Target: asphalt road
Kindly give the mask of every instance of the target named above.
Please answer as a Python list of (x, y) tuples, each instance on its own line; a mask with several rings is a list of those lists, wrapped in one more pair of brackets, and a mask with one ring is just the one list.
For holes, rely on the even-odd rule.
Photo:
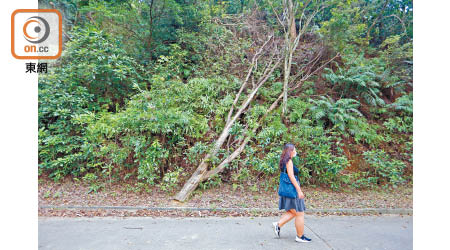
[(393, 250), (398, 249), (405, 250), (413, 248), (413, 216), (388, 215), (380, 216), (328, 216), (322, 217), (311, 215), (305, 215), (305, 234), (313, 240), (309, 243), (301, 243), (295, 242), (295, 229), (293, 220), (286, 224), (281, 230), (281, 239), (276, 238), (271, 227), (271, 222), (279, 219), (271, 217), (238, 217), (222, 218), (218, 217), (200, 218), (156, 218), (140, 217), (118, 218), (39, 218), (39, 249), (66, 250), (128, 250), (149, 249), (153, 250), (166, 249), (193, 249), (197, 250), (204, 249), (306, 249), (340, 249), (377, 250), (386, 249)]

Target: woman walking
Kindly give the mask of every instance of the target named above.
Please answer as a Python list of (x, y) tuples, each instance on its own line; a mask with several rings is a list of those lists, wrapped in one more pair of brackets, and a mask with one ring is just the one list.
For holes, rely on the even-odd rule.
[(288, 176), (294, 186), (297, 193), (297, 197), (293, 198), (285, 197), (280, 195), (279, 202), (279, 210), (285, 209), (286, 212), (283, 214), (278, 222), (273, 222), (273, 228), (276, 236), (280, 238), (280, 229), (288, 222), (295, 217), (295, 226), (297, 234), (295, 240), (298, 242), (310, 242), (311, 240), (304, 235), (304, 214), (305, 208), (304, 199), (304, 195), (300, 187), (300, 182), (294, 177), (298, 175), (299, 170), (293, 165), (292, 158), (296, 156), (296, 152), (294, 144), (286, 144), (284, 148), (280, 159), (279, 166), (281, 172), (287, 171)]

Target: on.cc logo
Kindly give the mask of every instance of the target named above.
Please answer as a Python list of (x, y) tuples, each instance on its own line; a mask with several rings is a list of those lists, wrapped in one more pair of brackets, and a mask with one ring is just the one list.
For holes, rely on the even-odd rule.
[[(28, 18), (26, 23), (24, 24), (23, 28), (23, 32), (26, 40), (30, 42), (35, 44), (40, 43), (46, 40), (48, 37), (50, 33), (50, 27), (48, 23), (45, 19), (38, 16), (34, 16), (29, 18)], [(42, 38), (36, 37), (34, 37), (28, 34), (27, 29), (29, 24), (31, 24), (32, 23), (38, 23), (39, 25), (34, 27), (34, 29), (35, 33), (39, 34), (42, 30), (41, 26), (44, 26), (44, 34)]]
[(57, 9), (18, 9), (13, 12), (11, 16), (11, 52), (14, 58), (19, 59), (55, 59), (59, 58), (62, 52), (62, 15)]

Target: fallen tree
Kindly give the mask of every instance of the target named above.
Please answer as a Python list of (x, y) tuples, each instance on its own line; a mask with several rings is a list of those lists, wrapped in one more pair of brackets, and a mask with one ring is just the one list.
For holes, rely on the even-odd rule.
[[(244, 139), (238, 142), (239, 146), (216, 167), (208, 171), (207, 169), (208, 165), (208, 159), (218, 151), (223, 144), (226, 138), (229, 134), (229, 131), (233, 122), (237, 119), (237, 116), (241, 114), (243, 110), (243, 105), (236, 115), (227, 124), (212, 150), (204, 157), (201, 163), (181, 190), (174, 198), (175, 200), (182, 201), (186, 200), (192, 191), (197, 187), (199, 183), (204, 181), (219, 173), (224, 170), (226, 166), (238, 156), (244, 149), (252, 137), (247, 132)], [(299, 89), (303, 84), (306, 81), (321, 70), (328, 64), (340, 56), (338, 54), (315, 68), (322, 56), (322, 52), (319, 52), (317, 56), (310, 63), (304, 67), (306, 73), (294, 84), (289, 88), (289, 92)], [(264, 120), (274, 109), (278, 107), (280, 100), (282, 100), (284, 94), (283, 91), (271, 105), (265, 114), (260, 119), (250, 134), (254, 134), (257, 130), (262, 125)], [(250, 101), (249, 97), (246, 101)]]
[[(281, 99), (287, 100), (287, 93), (295, 90), (301, 87), (303, 83), (322, 69), (339, 55), (332, 58), (318, 66), (317, 65), (322, 59), (324, 50), (322, 49), (305, 64), (300, 68), (295, 76), (290, 76), (291, 66), (293, 63), (293, 55), (299, 44), (301, 36), (305, 33), (308, 26), (312, 19), (322, 8), (318, 7), (306, 20), (305, 24), (302, 26), (298, 35), (296, 35), (292, 28), (295, 21), (293, 17), (294, 11), (288, 11), (288, 6), (285, 1), (285, 10), (282, 18), (277, 16), (285, 31), (284, 49), (282, 53), (279, 52), (273, 35), (271, 35), (255, 54), (252, 59), (245, 79), (239, 91), (236, 96), (228, 114), (225, 126), (212, 148), (210, 149), (192, 175), (187, 181), (179, 192), (175, 195), (174, 199), (178, 201), (185, 201), (189, 196), (193, 192), (200, 182), (204, 181), (219, 173), (244, 150), (251, 137), (263, 123), (264, 119), (277, 107)], [(208, 171), (208, 167), (210, 159), (215, 156), (229, 136), (231, 128), (235, 122), (247, 108), (256, 95), (261, 86), (266, 82), (284, 58), (284, 88), (279, 96), (270, 106), (266, 113), (260, 118), (255, 127), (251, 128), (251, 133), (244, 131), (245, 138), (237, 141), (237, 145), (232, 153), (225, 158), (218, 166)], [(234, 109), (237, 104), (239, 99), (246, 88), (261, 55), (270, 52), (269, 60), (262, 74), (253, 86), (250, 92), (234, 115), (233, 116)], [(302, 21), (306, 12), (304, 8), (300, 20)], [(286, 28), (282, 19), (289, 19), (290, 21), (286, 23)], [(289, 81), (293, 84), (289, 88)], [(290, 8), (292, 8), (292, 2), (290, 1)], [(272, 48), (265, 51), (266, 47)]]
[[(202, 177), (200, 181), (204, 181), (221, 172), (227, 165), (229, 163), (235, 159), (243, 150), (252, 137), (248, 133), (245, 138), (240, 144), (235, 151), (226, 158), (215, 168), (205, 173)], [(317, 68), (314, 72), (310, 73), (303, 77), (293, 86), (289, 88), (289, 91), (293, 91), (301, 87), (305, 81), (322, 69), (329, 63), (339, 56), (338, 54)], [(281, 93), (275, 101), (271, 105), (267, 111), (252, 130), (253, 135), (256, 131), (262, 124), (267, 115), (271, 113), (278, 105), (280, 100), (284, 97), (284, 93)]]
[[(235, 98), (234, 102), (230, 109), (227, 121), (223, 130), (219, 137), (216, 141), (214, 145), (203, 159), (200, 164), (190, 178), (185, 184), (182, 189), (174, 198), (175, 200), (184, 201), (189, 195), (198, 185), (202, 179), (203, 175), (206, 173), (208, 166), (208, 160), (217, 153), (222, 146), (229, 135), (230, 130), (234, 123), (240, 116), (254, 98), (260, 88), (270, 77), (275, 69), (279, 67), (282, 57), (276, 58), (278, 51), (276, 44), (273, 41), (273, 34), (267, 40), (255, 54), (252, 59), (252, 63), (249, 68), (246, 78)], [(256, 85), (255, 85), (235, 114), (233, 114), (234, 107), (237, 103), (241, 94), (246, 87), (258, 59), (262, 55), (264, 48), (271, 42), (272, 48), (272, 56), (262, 75), (258, 80)]]

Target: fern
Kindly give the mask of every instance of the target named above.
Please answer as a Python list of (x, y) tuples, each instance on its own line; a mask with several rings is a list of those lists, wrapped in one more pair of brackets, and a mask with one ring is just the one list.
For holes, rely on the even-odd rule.
[(359, 107), (359, 101), (352, 99), (340, 99), (335, 102), (331, 97), (320, 96), (320, 100), (314, 100), (310, 99), (310, 102), (314, 105), (309, 109), (312, 113), (312, 117), (321, 123), (324, 123), (323, 118), (327, 118), (336, 128), (342, 132), (344, 132), (350, 121), (355, 121), (357, 116), (363, 116), (357, 108)]
[(379, 96), (381, 86), (379, 82), (383, 77), (383, 73), (378, 74), (383, 69), (378, 66), (376, 62), (369, 61), (363, 57), (363, 54), (357, 56), (345, 58), (347, 62), (347, 67), (340, 67), (338, 64), (336, 72), (328, 68), (325, 69), (326, 74), (323, 75), (331, 84), (339, 86), (341, 93), (341, 97), (345, 96), (350, 97), (362, 98), (369, 104), (373, 106), (384, 105), (384, 101)]
[(389, 107), (393, 108), (396, 110), (401, 111), (408, 115), (412, 115), (413, 113), (413, 98), (412, 91), (411, 93), (403, 95), (395, 100), (395, 102), (389, 105)]

